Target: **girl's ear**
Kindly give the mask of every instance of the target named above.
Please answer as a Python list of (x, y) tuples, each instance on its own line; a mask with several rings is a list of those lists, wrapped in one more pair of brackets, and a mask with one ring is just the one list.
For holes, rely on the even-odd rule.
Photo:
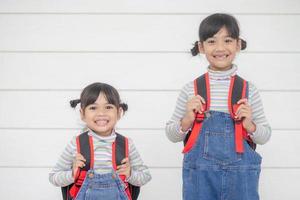
[(82, 121), (85, 121), (84, 112), (80, 107), (80, 116)]
[(204, 54), (204, 52), (203, 43), (199, 41), (198, 42), (198, 48), (200, 53)]
[(118, 120), (121, 118), (124, 112), (122, 108), (120, 107), (118, 111)]
[(241, 51), (242, 46), (242, 42), (241, 39), (238, 39), (237, 42), (237, 50), (238, 52)]

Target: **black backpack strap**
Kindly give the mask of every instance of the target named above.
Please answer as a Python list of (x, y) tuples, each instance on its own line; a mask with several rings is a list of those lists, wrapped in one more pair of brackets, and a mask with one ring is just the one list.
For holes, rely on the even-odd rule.
[(94, 152), (92, 145), (93, 145), (91, 140), (90, 142), (90, 136), (88, 135), (88, 131), (79, 135), (77, 139), (77, 148), (80, 153), (86, 159), (85, 166), (80, 170), (87, 171), (91, 168), (93, 168), (93, 150)]
[(208, 79), (208, 75), (207, 73), (202, 75), (201, 76), (194, 80), (194, 89), (195, 95), (199, 95), (204, 98), (206, 102), (210, 99), (209, 98), (210, 95), (208, 91), (209, 91), (209, 87), (208, 82), (210, 80), (206, 80)]
[(240, 76), (236, 75), (235, 74), (234, 80), (235, 78), (233, 86), (231, 93), (231, 111), (229, 112), (233, 113), (233, 105), (237, 104), (238, 101), (243, 98), (248, 98), (248, 82), (241, 78)]
[(69, 192), (70, 188), (74, 185), (73, 184), (63, 187), (61, 187), (62, 197), (63, 195), (63, 200), (72, 200), (72, 199), (69, 194)]
[(121, 165), (121, 161), (126, 157), (126, 150), (127, 152), (126, 148), (127, 148), (126, 142), (126, 138), (120, 134), (116, 133), (117, 137), (116, 135), (116, 145), (115, 143), (116, 147), (115, 152), (116, 166)]

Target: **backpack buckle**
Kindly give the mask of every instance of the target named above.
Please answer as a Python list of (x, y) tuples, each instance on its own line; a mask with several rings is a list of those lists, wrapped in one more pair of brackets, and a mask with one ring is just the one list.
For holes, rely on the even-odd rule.
[(200, 122), (204, 121), (205, 117), (205, 113), (199, 114), (201, 113), (197, 113), (196, 116), (195, 121), (199, 123), (202, 123)]

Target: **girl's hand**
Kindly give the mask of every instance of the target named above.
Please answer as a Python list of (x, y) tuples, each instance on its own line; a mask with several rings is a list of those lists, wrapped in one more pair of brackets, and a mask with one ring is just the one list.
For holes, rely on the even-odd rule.
[(256, 128), (256, 125), (253, 123), (252, 118), (252, 110), (250, 105), (249, 104), (247, 99), (241, 99), (236, 103), (240, 105), (237, 110), (235, 114), (237, 119), (242, 120), (243, 127), (247, 130), (246, 131), (251, 133), (255, 132)]
[(182, 131), (187, 131), (192, 125), (195, 119), (195, 114), (199, 112), (200, 114), (203, 112), (204, 112), (203, 104), (205, 104), (205, 100), (199, 95), (193, 97), (189, 100), (188, 101), (186, 107), (186, 112), (184, 117), (182, 118), (181, 123)]
[(73, 169), (72, 174), (75, 179), (75, 175), (77, 174), (78, 168), (83, 168), (85, 165), (86, 159), (79, 153), (77, 153), (73, 162)]
[(129, 158), (124, 158), (121, 163), (122, 163), (121, 165), (117, 166), (117, 173), (119, 173), (121, 175), (125, 175), (127, 179), (128, 178), (129, 178), (131, 174), (131, 167), (129, 162)]

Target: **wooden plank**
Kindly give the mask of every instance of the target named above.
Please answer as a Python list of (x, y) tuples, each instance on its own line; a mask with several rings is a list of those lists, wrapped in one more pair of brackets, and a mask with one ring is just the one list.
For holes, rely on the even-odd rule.
[[(1, 185), (0, 190), (3, 199), (11, 200), (16, 199), (22, 199), (26, 196), (26, 199), (36, 199), (47, 200), (60, 199), (61, 197), (60, 189), (51, 185), (48, 180), (48, 174), (51, 169), (45, 168), (2, 168), (0, 172), (4, 184)], [(261, 199), (266, 200), (279, 200), (283, 199), (294, 200), (298, 200), (300, 196), (297, 190), (300, 183), (300, 169), (264, 169), (261, 174), (260, 191)], [(181, 169), (175, 168), (156, 168), (150, 169), (153, 178), (147, 185), (143, 186), (140, 198), (144, 200), (163, 199), (181, 200)], [(16, 192), (16, 188), (18, 188), (18, 192)]]
[(218, 11), (239, 13), (300, 13), (300, 8), (299, 1), (295, 0), (278, 0), (274, 1), (270, 0), (258, 1), (260, 0), (244, 1), (227, 0), (226, 4), (222, 4), (217, 0), (212, 0), (208, 1), (202, 0), (185, 0), (187, 1), (175, 0), (171, 1), (165, 0), (139, 1), (141, 0), (112, 0), (108, 1), (100, 0), (73, 0), (71, 4), (69, 0), (60, 0), (59, 2), (51, 0), (41, 0), (37, 2), (33, 0), (2, 0), (0, 4), (0, 12), (30, 12), (45, 13), (49, 12), (76, 13), (92, 13), (96, 12), (107, 13), (121, 12), (128, 13), (175, 13), (210, 13)]
[[(132, 89), (145, 90), (179, 90), (186, 83), (192, 80), (200, 74), (205, 72), (208, 65), (203, 56), (193, 58), (187, 53), (172, 53), (168, 54), (160, 53), (147, 53), (143, 54), (135, 53), (80, 53), (49, 53), (42, 54), (36, 53), (0, 53), (0, 60), (1, 66), (0, 73), (0, 89), (40, 89), (75, 89), (79, 90), (93, 82), (107, 82), (122, 90)], [(253, 54), (243, 53), (237, 57), (236, 62), (239, 67), (238, 71), (240, 75), (254, 83), (261, 90), (300, 90), (300, 69), (298, 65), (300, 58), (297, 54), (271, 54), (257, 53)], [(284, 69), (284, 77), (282, 72)]]
[[(67, 144), (75, 134), (80, 131), (70, 130), (48, 130), (44, 129), (36, 130), (24, 130), (1, 130), (0, 137), (1, 144), (0, 147), (0, 166), (27, 167), (37, 167), (54, 166), (59, 156)], [(183, 156), (181, 152), (183, 147), (183, 143), (173, 143), (169, 141), (165, 135), (164, 130), (121, 130), (118, 131), (132, 139), (146, 165), (150, 167), (161, 167), (165, 168), (169, 167), (173, 168), (182, 166), (182, 160)], [(300, 161), (299, 157), (300, 151), (298, 145), (300, 141), (300, 135), (299, 131), (280, 131), (274, 130), (270, 141), (264, 145), (259, 145), (257, 150), (263, 157), (262, 167), (285, 168), (283, 167), (290, 168), (300, 167)]]
[[(79, 97), (79, 91), (48, 91), (0, 91), (0, 128), (79, 128), (84, 126), (80, 119), (78, 109), (74, 111), (69, 105), (69, 101)], [(179, 91), (122, 91), (120, 95), (124, 102), (127, 102), (129, 106), (129, 111), (118, 124), (118, 128), (152, 128), (164, 128), (166, 123), (170, 118), (175, 107), (175, 104)], [(273, 129), (299, 129), (298, 116), (300, 116), (300, 106), (298, 103), (300, 92), (282, 92), (261, 92), (261, 96), (264, 104), (266, 115)], [(286, 116), (289, 120), (283, 119)]]
[[(201, 21), (207, 15), (186, 15), (182, 16), (174, 15), (50, 15), (34, 15), (1, 15), (0, 20), (0, 27), (4, 30), (0, 32), (0, 51), (131, 51), (135, 52), (146, 51), (162, 52), (176, 51), (181, 52), (188, 51), (192, 43), (198, 39), (198, 28)], [(254, 52), (300, 52), (299, 40), (300, 29), (296, 28), (300, 22), (300, 15), (236, 15), (241, 25), (242, 35), (248, 42), (248, 50)]]

